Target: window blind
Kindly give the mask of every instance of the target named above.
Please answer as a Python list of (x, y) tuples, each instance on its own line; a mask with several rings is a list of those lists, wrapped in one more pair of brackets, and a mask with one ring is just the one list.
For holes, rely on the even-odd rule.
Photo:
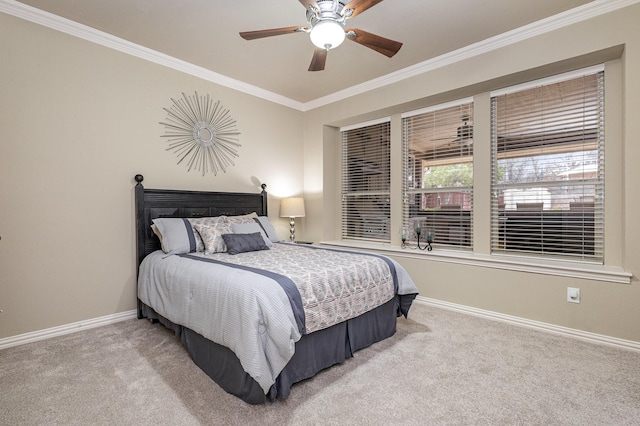
[(418, 227), (422, 230), (421, 241), (425, 241), (427, 231), (431, 234), (434, 244), (445, 246), (454, 246), (468, 249), (472, 248), (473, 158), (473, 103), (471, 99), (466, 99), (444, 105), (440, 105), (416, 112), (404, 114), (402, 118), (403, 132), (403, 164), (404, 176), (403, 229), (401, 233), (405, 234), (408, 241), (416, 241)]
[(598, 263), (603, 263), (604, 203), (604, 72), (599, 70), (567, 79), (492, 96), (492, 131), (492, 207), (491, 245), (493, 253), (521, 254), (530, 256), (559, 257)]
[(390, 123), (388, 119), (382, 122), (342, 130), (342, 239), (350, 239), (390, 242)]

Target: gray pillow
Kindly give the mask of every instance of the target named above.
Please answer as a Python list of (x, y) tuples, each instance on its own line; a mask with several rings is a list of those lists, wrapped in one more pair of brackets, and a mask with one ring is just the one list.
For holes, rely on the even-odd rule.
[(246, 252), (264, 250), (269, 250), (262, 236), (259, 232), (246, 234), (221, 234), (227, 248), (227, 253), (233, 255)]
[(255, 222), (251, 223), (234, 223), (230, 226), (234, 234), (246, 234), (259, 232), (263, 238), (267, 246), (271, 247), (273, 244), (267, 236), (265, 232), (259, 224)]
[(273, 226), (270, 222), (267, 216), (260, 216), (253, 219), (262, 227), (270, 241), (275, 243), (281, 241), (276, 232)]
[(152, 221), (155, 226), (154, 232), (157, 234), (160, 240), (162, 249), (166, 254), (176, 254), (187, 253), (196, 251), (196, 241), (192, 226), (188, 220), (183, 218), (157, 218)]

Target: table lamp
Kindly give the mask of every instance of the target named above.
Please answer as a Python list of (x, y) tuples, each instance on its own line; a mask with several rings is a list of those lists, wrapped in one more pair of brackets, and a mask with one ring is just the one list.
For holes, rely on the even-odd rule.
[(290, 217), (290, 241), (295, 243), (295, 217), (305, 217), (304, 198), (285, 198), (281, 200), (280, 213), (280, 217)]

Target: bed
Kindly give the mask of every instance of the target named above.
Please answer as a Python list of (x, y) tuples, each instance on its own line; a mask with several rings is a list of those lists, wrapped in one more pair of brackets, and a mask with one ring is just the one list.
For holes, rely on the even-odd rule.
[[(203, 192), (143, 188), (143, 175), (136, 175), (135, 197), (138, 277), (138, 317), (157, 321), (174, 331), (195, 363), (224, 390), (253, 405), (289, 397), (292, 385), (350, 357), (358, 350), (395, 334), (397, 317), (407, 313), (418, 291), (405, 270), (393, 260), (382, 256), (279, 241), (267, 217), (267, 196), (265, 183), (259, 193)], [(340, 278), (329, 278), (334, 271), (340, 271)], [(324, 287), (324, 281), (331, 281), (333, 287)], [(222, 242), (225, 250), (214, 250)]]

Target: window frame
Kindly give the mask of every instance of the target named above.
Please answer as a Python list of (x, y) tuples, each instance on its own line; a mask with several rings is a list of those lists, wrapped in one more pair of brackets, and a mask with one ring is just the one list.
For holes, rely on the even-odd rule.
[[(341, 238), (345, 240), (357, 240), (369, 242), (391, 243), (391, 206), (390, 202), (391, 192), (391, 117), (385, 117), (379, 119), (340, 128), (341, 138), (341, 202)], [(355, 158), (350, 151), (352, 144), (356, 144), (361, 150), (359, 158)], [(374, 145), (374, 149), (365, 149), (368, 143)], [(380, 138), (378, 140), (370, 139), (371, 136)], [(365, 188), (372, 185), (373, 189)], [(366, 135), (368, 129), (371, 133)], [(359, 138), (358, 133), (363, 133)]]
[[(605, 95), (604, 90), (604, 65), (599, 65), (562, 74), (491, 92), (491, 254), (496, 255), (513, 255), (538, 258), (566, 259), (582, 263), (604, 264), (604, 126)], [(525, 181), (500, 182), (499, 164), (513, 164), (538, 161), (547, 162), (549, 167), (562, 165), (561, 156), (579, 158), (582, 153), (581, 171), (586, 171), (587, 157), (593, 156), (596, 163), (596, 176), (591, 178), (556, 180), (541, 176)], [(539, 111), (525, 104), (514, 118), (497, 117), (497, 105), (512, 96), (527, 94), (532, 96), (528, 101), (538, 103), (543, 92), (562, 89), (561, 84), (580, 84), (580, 79), (595, 79), (596, 87), (584, 89), (564, 88), (572, 92), (564, 92), (550, 99), (563, 99), (562, 111), (556, 106), (545, 106)], [(529, 127), (531, 119), (535, 119), (536, 133), (511, 140), (505, 138), (503, 126), (513, 119), (518, 126), (526, 123)], [(576, 190), (585, 194), (585, 190), (591, 187), (593, 203), (581, 203), (586, 207), (578, 209), (577, 203), (569, 209), (559, 206), (550, 209), (557, 201), (568, 205)], [(513, 209), (510, 193), (533, 207)], [(580, 108), (581, 116), (575, 119), (574, 108)], [(596, 98), (590, 102), (584, 99), (589, 93)], [(551, 124), (545, 122), (547, 115), (553, 118)], [(561, 132), (564, 137), (560, 140), (553, 137)], [(560, 192), (565, 192), (564, 199), (558, 198)], [(577, 100), (571, 100), (570, 94), (575, 95)], [(594, 124), (598, 127), (591, 131), (590, 126)], [(573, 128), (577, 130), (570, 134), (568, 130)], [(569, 105), (563, 105), (569, 99)]]
[[(604, 264), (581, 263), (565, 260), (490, 254), (490, 96), (492, 88), (486, 84), (478, 90), (466, 93), (474, 97), (475, 132), (474, 136), (476, 165), (474, 169), (475, 181), (474, 248), (472, 252), (459, 250), (435, 249), (431, 252), (405, 249), (401, 248), (399, 231), (402, 224), (402, 140), (401, 109), (391, 115), (392, 171), (392, 235), (391, 244), (382, 244), (340, 239), (340, 188), (339, 174), (335, 174), (334, 170), (340, 170), (340, 125), (333, 126), (330, 138), (324, 138), (328, 174), (324, 178), (326, 188), (334, 188), (333, 196), (329, 196), (324, 206), (332, 212), (330, 221), (338, 226), (325, 229), (324, 233), (328, 238), (320, 243), (338, 248), (359, 249), (406, 259), (411, 262), (425, 260), (467, 267), (476, 267), (588, 280), (605, 283), (630, 284), (634, 275), (624, 269), (623, 242), (625, 237), (623, 232), (624, 170), (618, 166), (623, 162), (623, 146), (619, 141), (624, 138), (623, 116), (624, 96), (624, 68), (621, 59), (615, 58), (604, 63), (606, 76), (605, 83), (605, 133), (609, 142), (606, 147), (605, 166), (607, 170), (605, 178), (605, 208), (607, 220), (605, 224)], [(491, 87), (497, 87), (496, 82), (492, 82)]]
[[(402, 138), (402, 225), (400, 233), (408, 243), (417, 243), (417, 227), (422, 231), (421, 240), (425, 242), (425, 233), (437, 247), (473, 251), (473, 194), (474, 190), (473, 173), (474, 164), (473, 129), (474, 101), (473, 97), (467, 97), (401, 114)], [(424, 173), (426, 169), (454, 166), (466, 166), (471, 165), (471, 183), (466, 185), (424, 187)], [(435, 142), (432, 147), (423, 152), (424, 159), (417, 159), (410, 151), (417, 152), (418, 145), (424, 145), (428, 133), (435, 140), (444, 138), (444, 142)], [(452, 125), (456, 128), (455, 132), (449, 131)], [(418, 174), (418, 166), (422, 172)], [(416, 210), (416, 203), (420, 204)]]

